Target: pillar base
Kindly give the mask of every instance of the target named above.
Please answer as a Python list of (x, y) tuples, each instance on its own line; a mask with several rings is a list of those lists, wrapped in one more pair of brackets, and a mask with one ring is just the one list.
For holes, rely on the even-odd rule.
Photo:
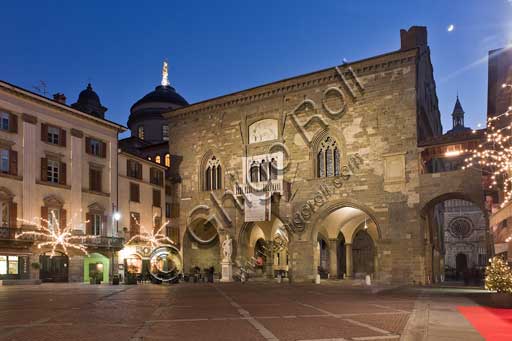
[(233, 273), (232, 264), (234, 264), (230, 261), (222, 261), (221, 264), (221, 277), (220, 282), (233, 282)]

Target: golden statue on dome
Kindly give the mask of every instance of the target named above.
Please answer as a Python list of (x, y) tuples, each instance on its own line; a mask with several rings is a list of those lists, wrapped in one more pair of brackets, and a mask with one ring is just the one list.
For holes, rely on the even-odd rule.
[(164, 86), (169, 86), (170, 84), (168, 78), (168, 65), (167, 61), (164, 61), (163, 63), (162, 74), (162, 78), (161, 85)]

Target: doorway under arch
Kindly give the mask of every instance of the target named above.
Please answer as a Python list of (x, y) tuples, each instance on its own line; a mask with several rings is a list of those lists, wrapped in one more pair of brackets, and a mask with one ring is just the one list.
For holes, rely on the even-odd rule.
[(238, 265), (248, 271), (253, 276), (274, 278), (279, 272), (284, 278), (288, 274), (288, 249), (289, 237), (288, 232), (280, 219), (273, 215), (271, 221), (257, 222), (248, 223), (244, 225), (239, 235), (237, 261)]
[[(376, 278), (378, 273), (377, 254), (377, 243), (380, 238), (378, 226), (373, 217), (365, 209), (358, 207), (339, 204), (328, 210), (328, 212), (323, 214), (322, 218), (314, 221), (315, 228), (313, 232), (317, 234), (313, 236), (321, 245), (317, 249), (314, 257), (315, 263), (315, 269), (319, 269), (321, 277), (320, 268), (328, 268), (330, 278), (345, 278), (364, 277), (366, 274)], [(327, 258), (327, 263), (321, 263)], [(325, 250), (321, 247), (325, 246)], [(324, 256), (328, 253), (328, 257)]]

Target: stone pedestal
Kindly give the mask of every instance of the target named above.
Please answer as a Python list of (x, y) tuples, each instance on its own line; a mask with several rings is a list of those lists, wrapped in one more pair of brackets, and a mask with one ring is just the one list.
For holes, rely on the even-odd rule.
[(220, 281), (223, 282), (231, 282), (233, 281), (233, 277), (232, 262), (230, 261), (222, 261), (221, 264), (221, 277)]

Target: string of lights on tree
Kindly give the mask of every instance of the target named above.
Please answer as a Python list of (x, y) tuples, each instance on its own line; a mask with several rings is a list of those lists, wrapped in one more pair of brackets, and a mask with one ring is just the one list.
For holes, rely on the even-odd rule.
[[(156, 248), (162, 246), (174, 246), (176, 243), (162, 232), (164, 228), (168, 225), (169, 221), (165, 221), (155, 232), (154, 230), (149, 232), (141, 233), (133, 236), (124, 244), (129, 246), (131, 243), (140, 242), (145, 243), (149, 245), (153, 248)], [(143, 229), (145, 229), (139, 222), (135, 216), (132, 216), (136, 224), (140, 226)]]
[[(512, 115), (512, 106), (504, 113), (488, 118), (486, 126), (485, 139), (475, 150), (464, 150), (472, 155), (465, 159), (465, 165), (462, 169), (471, 168), (477, 168), (490, 175), (490, 181), (489, 188), (500, 189), (504, 192), (504, 199), (500, 207), (505, 206), (512, 198), (512, 142), (511, 137), (512, 127), (512, 123), (499, 128), (498, 124), (501, 119)], [(512, 87), (512, 85), (507, 84), (503, 84), (503, 88)]]
[(35, 218), (31, 221), (23, 219), (18, 219), (22, 224), (34, 226), (34, 230), (24, 231), (16, 235), (16, 239), (23, 239), (30, 238), (34, 240), (38, 248), (51, 247), (50, 256), (51, 258), (55, 256), (57, 251), (62, 250), (67, 256), (69, 248), (88, 255), (87, 246), (83, 243), (87, 240), (96, 238), (98, 236), (89, 236), (77, 235), (72, 233), (73, 228), (71, 224), (61, 227), (59, 221), (56, 217), (54, 212), (52, 212), (52, 221), (42, 218)]

